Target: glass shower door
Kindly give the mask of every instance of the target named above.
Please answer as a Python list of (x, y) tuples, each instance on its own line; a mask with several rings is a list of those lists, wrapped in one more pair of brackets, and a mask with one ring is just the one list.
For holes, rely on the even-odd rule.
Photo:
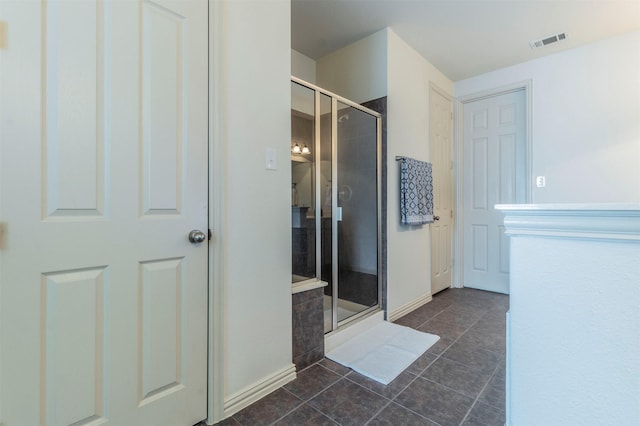
[(350, 321), (373, 313), (380, 309), (381, 292), (379, 278), (380, 263), (379, 248), (380, 228), (379, 181), (380, 114), (301, 80), (292, 77), (291, 142), (292, 276), (292, 286), (302, 288), (320, 286), (324, 287), (324, 331), (329, 334)]
[(333, 241), (333, 227), (332, 212), (333, 204), (332, 185), (333, 155), (332, 130), (333, 104), (331, 96), (318, 92), (319, 110), (319, 130), (320, 152), (318, 156), (319, 160), (319, 190), (321, 218), (320, 229), (321, 241), (320, 272), (321, 280), (327, 283), (324, 292), (323, 302), (324, 308), (324, 332), (328, 333), (334, 329), (333, 281), (333, 257), (332, 253)]
[(338, 101), (337, 104), (336, 143), (334, 147), (336, 165), (332, 181), (335, 182), (334, 194), (336, 207), (335, 214), (336, 238), (334, 244), (334, 275), (337, 279), (334, 288), (338, 296), (334, 301), (334, 309), (337, 313), (337, 322), (339, 323), (378, 305), (380, 296), (378, 275), (379, 271), (378, 232), (378, 121), (375, 116)]

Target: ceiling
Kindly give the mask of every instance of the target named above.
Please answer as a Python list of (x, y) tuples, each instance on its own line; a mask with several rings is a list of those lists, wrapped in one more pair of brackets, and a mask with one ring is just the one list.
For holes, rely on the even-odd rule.
[[(560, 51), (624, 33), (640, 30), (640, 0), (384, 0), (292, 0), (292, 48), (313, 59), (317, 59), (382, 29), (388, 27), (452, 80), (456, 81)], [(531, 49), (528, 42), (566, 31), (566, 40), (538, 49)]]

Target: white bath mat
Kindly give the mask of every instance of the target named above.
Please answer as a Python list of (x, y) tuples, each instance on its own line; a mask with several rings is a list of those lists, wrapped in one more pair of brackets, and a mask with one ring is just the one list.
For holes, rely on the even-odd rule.
[(372, 328), (358, 335), (326, 354), (327, 358), (353, 369), (357, 372), (381, 383), (386, 385), (392, 381), (428, 349), (439, 340), (439, 336), (422, 332), (403, 326), (384, 321)]

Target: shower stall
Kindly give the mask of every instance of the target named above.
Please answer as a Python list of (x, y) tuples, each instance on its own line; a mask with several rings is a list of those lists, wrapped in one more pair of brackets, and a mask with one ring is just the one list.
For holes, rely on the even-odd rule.
[(303, 285), (320, 281), (327, 283), (324, 289), (324, 332), (329, 333), (352, 321), (381, 309), (380, 174), (381, 118), (379, 113), (313, 85), (292, 77), (291, 148), (292, 261), (292, 285)]

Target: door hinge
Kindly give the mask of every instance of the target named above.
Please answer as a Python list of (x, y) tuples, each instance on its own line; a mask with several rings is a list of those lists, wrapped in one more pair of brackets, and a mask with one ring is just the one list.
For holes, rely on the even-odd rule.
[(0, 222), (0, 250), (4, 250), (6, 247), (6, 243), (7, 225), (5, 222)]
[(0, 21), (0, 50), (4, 50), (8, 48), (8, 33), (7, 28), (8, 26), (6, 22), (2, 21)]

